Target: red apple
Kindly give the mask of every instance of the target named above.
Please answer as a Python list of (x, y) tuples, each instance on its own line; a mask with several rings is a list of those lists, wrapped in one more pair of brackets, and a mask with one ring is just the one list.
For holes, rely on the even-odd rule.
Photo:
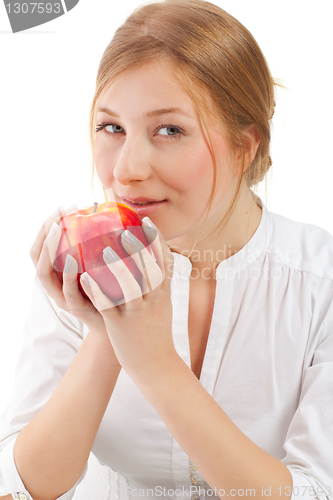
[(96, 281), (103, 293), (115, 302), (123, 299), (123, 293), (117, 280), (105, 263), (103, 257), (103, 249), (109, 245), (125, 263), (137, 281), (141, 285), (142, 274), (121, 243), (121, 235), (126, 228), (143, 243), (150, 253), (152, 253), (141, 224), (141, 220), (133, 209), (124, 204), (110, 201), (84, 209), (78, 209), (71, 212), (60, 219), (59, 226), (63, 229), (53, 266), (61, 280), (67, 254), (73, 255), (78, 264), (78, 284), (83, 295), (88, 298), (80, 283), (80, 275), (86, 271)]

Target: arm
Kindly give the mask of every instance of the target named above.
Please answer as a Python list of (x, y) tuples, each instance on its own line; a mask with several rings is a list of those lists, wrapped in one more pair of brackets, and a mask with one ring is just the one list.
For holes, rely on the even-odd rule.
[[(255, 490), (256, 499), (262, 497), (262, 489), (271, 488), (270, 500), (281, 500), (279, 486), (284, 492), (286, 487), (292, 487), (292, 478), (288, 468), (279, 461), (261, 449), (243, 434), (229, 418), (215, 400), (207, 392), (184, 361), (176, 353), (174, 357), (169, 359), (165, 365), (151, 371), (146, 370), (135, 376), (135, 382), (141, 391), (160, 415), (176, 440), (195, 465), (212, 489), (216, 489), (216, 494), (223, 498), (228, 495), (237, 498), (241, 497), (230, 490)], [(288, 499), (287, 495), (282, 497)]]
[(333, 336), (332, 332), (333, 316), (333, 302), (332, 302), (323, 323), (321, 333), (314, 349), (314, 353), (310, 365), (305, 368), (298, 408), (297, 409), (289, 427), (284, 444), (286, 455), (282, 461), (291, 471), (294, 482), (294, 500), (318, 500), (318, 496), (324, 500), (333, 500), (333, 428), (332, 424), (333, 406)]
[[(91, 278), (85, 290), (103, 316), (107, 330), (117, 357), (125, 370), (161, 417), (176, 440), (196, 466), (212, 489), (216, 489), (222, 500), (226, 496), (236, 496), (232, 490), (255, 490), (255, 497), (266, 497), (262, 490), (272, 489), (271, 499), (278, 500), (280, 496), (278, 488), (284, 489), (292, 486), (292, 477), (287, 467), (278, 460), (261, 449), (241, 432), (213, 398), (204, 388), (176, 351), (172, 335), (172, 307), (170, 289), (173, 256), (159, 232), (159, 238), (155, 238), (151, 245), (156, 257), (156, 264), (145, 248), (141, 250), (142, 258), (148, 271), (152, 291), (143, 295), (120, 259), (108, 262), (106, 254), (105, 261), (120, 283), (124, 292), (125, 302), (116, 309), (102, 293), (97, 283)], [(128, 251), (132, 256), (140, 270), (140, 262), (134, 241)], [(165, 277), (160, 273), (164, 266)]]
[[(51, 256), (58, 244), (59, 232), (52, 238), (45, 240), (49, 225), (54, 221), (53, 215), (42, 227), (31, 250), (37, 276), (35, 280), (31, 308), (25, 324), (24, 343), (16, 368), (16, 380), (13, 396), (1, 420), (4, 424), (0, 439), (0, 491), (2, 495), (19, 491), (33, 495), (35, 500), (56, 498), (66, 492), (62, 497), (67, 500), (73, 497), (76, 485), (83, 479), (85, 467), (94, 438), (120, 372), (120, 366), (109, 341), (102, 317), (77, 288), (77, 268), (64, 273), (64, 279), (62, 284), (53, 270)], [(89, 333), (84, 341), (85, 333)]]
[(110, 367), (110, 358), (113, 350), (107, 337), (103, 340), (89, 333), (69, 369), (52, 396), (47, 403), (34, 419), (24, 427), (17, 438), (14, 449), (14, 459), (19, 473), (26, 488), (35, 500), (53, 500), (59, 497), (71, 488), (75, 484), (82, 474), (86, 465), (95, 437), (117, 380), (120, 369)]
[(262, 487), (271, 488), (270, 498), (305, 500), (315, 499), (332, 500), (333, 484), (333, 429), (332, 425), (333, 403), (333, 336), (332, 332), (333, 316), (333, 302), (326, 301), (330, 304), (318, 331), (318, 321), (314, 321), (314, 328), (309, 341), (299, 402), (285, 437), (284, 447), (286, 454), (282, 460), (278, 461), (258, 447), (239, 430), (202, 386), (186, 364), (175, 354), (164, 365), (153, 367), (150, 375), (145, 371), (133, 372), (133, 379), (140, 389), (164, 420), (170, 431), (212, 488), (223, 488), (227, 491), (231, 488), (244, 490), (256, 488), (256, 497), (261, 497)]
[(224, 489), (227, 495), (231, 488), (244, 490), (255, 489), (256, 497), (262, 497), (262, 489), (271, 487), (271, 499), (288, 499), (292, 494), (292, 500), (332, 500), (333, 485), (332, 472), (333, 442), (332, 438), (333, 344), (332, 326), (333, 322), (333, 301), (323, 324), (310, 366), (306, 368), (298, 407), (289, 427), (284, 445), (287, 456), (280, 462), (259, 448), (238, 429), (215, 401), (206, 391), (186, 364), (176, 355), (168, 360), (164, 367), (154, 368), (150, 374), (146, 371), (134, 376), (135, 383), (159, 413), (175, 438), (196, 466), (212, 489)]

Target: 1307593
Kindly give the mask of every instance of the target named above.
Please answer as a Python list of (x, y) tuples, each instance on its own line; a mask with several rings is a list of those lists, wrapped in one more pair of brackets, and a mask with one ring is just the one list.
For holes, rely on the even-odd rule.
[[(299, 496), (304, 498), (308, 498), (309, 496), (316, 497), (326, 496), (324, 497), (327, 498), (324, 489), (319, 486), (318, 487), (308, 486), (299, 486), (301, 487), (296, 486), (290, 487), (288, 486), (283, 489), (282, 487), (278, 487), (280, 497), (281, 496)], [(324, 486), (328, 494), (331, 494), (331, 486)]]
[(49, 14), (52, 13), (59, 14), (61, 11), (61, 3), (45, 3), (25, 2), (23, 3), (16, 3), (12, 4), (10, 3), (6, 4), (6, 8), (8, 13), (21, 14), (27, 14), (38, 13), (42, 14), (45, 13)]

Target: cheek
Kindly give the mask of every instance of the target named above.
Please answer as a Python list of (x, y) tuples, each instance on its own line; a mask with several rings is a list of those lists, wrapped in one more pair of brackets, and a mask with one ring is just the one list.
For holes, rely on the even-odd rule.
[[(210, 151), (206, 145), (197, 144), (184, 152), (172, 161), (172, 158), (169, 157), (169, 163), (173, 166), (170, 171), (170, 182), (181, 192), (192, 192), (194, 197), (200, 195), (204, 198), (208, 198), (213, 188), (214, 174), (214, 168), (213, 159)], [(216, 161), (216, 183), (220, 193), (226, 191), (230, 183), (230, 170), (227, 151), (223, 144), (219, 149), (214, 146)], [(203, 203), (206, 200), (202, 199)]]
[(114, 156), (105, 145), (102, 140), (98, 140), (96, 137), (95, 148), (95, 165), (98, 176), (104, 186), (111, 180), (113, 169), (114, 168), (113, 161), (111, 160)]
[(213, 176), (213, 166), (212, 159), (208, 150), (200, 145), (194, 145), (192, 143), (190, 147), (182, 148), (175, 148), (170, 155), (170, 151), (160, 158), (159, 164), (163, 173), (164, 180), (177, 191), (181, 193), (185, 193), (191, 191), (195, 194), (199, 187), (212, 182)]
[(215, 158), (216, 162), (216, 193), (220, 193), (220, 195), (226, 195), (233, 186), (234, 163), (232, 150), (226, 141), (226, 139), (218, 135), (213, 143), (214, 145)]

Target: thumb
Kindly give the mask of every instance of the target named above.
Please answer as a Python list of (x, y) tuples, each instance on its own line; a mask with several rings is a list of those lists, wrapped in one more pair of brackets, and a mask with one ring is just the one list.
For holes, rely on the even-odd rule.
[(152, 222), (148, 217), (142, 219), (143, 224), (142, 227), (151, 248), (156, 259), (156, 261), (161, 270), (163, 274), (163, 281), (162, 288), (170, 287), (173, 274), (174, 263), (174, 259), (173, 255), (164, 238), (162, 234), (156, 226)]

